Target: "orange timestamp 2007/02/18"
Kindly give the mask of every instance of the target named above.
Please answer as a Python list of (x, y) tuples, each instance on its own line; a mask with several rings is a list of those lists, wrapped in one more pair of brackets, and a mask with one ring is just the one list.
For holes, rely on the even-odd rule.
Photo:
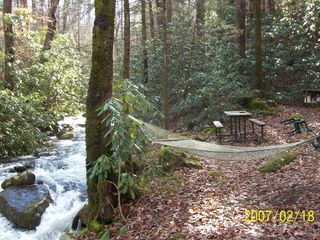
[(257, 222), (258, 223), (272, 222), (273, 223), (277, 221), (277, 220), (283, 223), (293, 223), (299, 221), (308, 222), (313, 223), (316, 219), (316, 212), (313, 210), (260, 210), (250, 209), (252, 210), (245, 209), (244, 212), (245, 216), (244, 221), (246, 223), (252, 222), (253, 223)]

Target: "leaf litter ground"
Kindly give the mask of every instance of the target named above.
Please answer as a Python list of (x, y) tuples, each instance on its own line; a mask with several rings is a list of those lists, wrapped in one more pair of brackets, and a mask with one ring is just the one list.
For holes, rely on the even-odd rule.
[[(269, 239), (311, 239), (320, 240), (320, 151), (315, 151), (312, 146), (308, 145), (296, 149), (304, 153), (291, 163), (285, 166), (275, 173), (260, 173), (258, 169), (264, 163), (265, 159), (250, 161), (219, 161), (212, 159), (201, 158), (204, 168), (200, 170), (196, 169), (181, 168), (173, 173), (177, 177), (166, 182), (162, 179), (155, 178), (150, 184), (151, 191), (147, 193), (137, 201), (123, 206), (127, 216), (126, 233), (120, 237), (114, 234), (111, 239), (141, 240), (184, 239)], [(310, 127), (316, 131), (320, 131), (320, 108), (310, 108), (281, 106), (281, 112), (275, 116), (264, 117), (255, 116), (267, 123), (266, 134), (268, 141), (264, 145), (298, 140), (307, 136), (299, 135), (288, 137), (286, 133), (291, 130), (289, 126), (285, 127), (279, 123), (292, 114), (297, 112), (303, 114)], [(284, 210), (292, 210), (296, 213), (303, 210), (307, 211), (311, 210), (315, 211), (315, 222), (304, 221), (301, 216), (296, 222), (281, 222), (278, 216), (277, 220), (261, 222), (245, 222), (245, 209), (250, 210), (270, 210), (274, 212)]]

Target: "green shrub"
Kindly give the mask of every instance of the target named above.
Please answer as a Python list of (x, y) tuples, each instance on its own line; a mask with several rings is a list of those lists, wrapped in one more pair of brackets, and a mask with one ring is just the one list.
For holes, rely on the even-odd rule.
[(8, 90), (0, 90), (0, 156), (9, 156), (25, 154), (29, 154), (36, 151), (46, 138), (46, 134), (42, 133), (41, 130), (47, 128), (52, 124), (53, 120), (52, 116), (40, 111), (34, 103), (32, 98), (27, 98), (20, 94), (12, 92)]

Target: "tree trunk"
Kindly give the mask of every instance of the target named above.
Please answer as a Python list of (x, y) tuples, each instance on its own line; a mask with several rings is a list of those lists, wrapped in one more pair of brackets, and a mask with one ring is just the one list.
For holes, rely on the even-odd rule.
[(163, 91), (162, 95), (163, 107), (163, 111), (164, 117), (163, 122), (163, 126), (165, 129), (169, 129), (170, 108), (169, 103), (170, 99), (169, 98), (169, 90), (168, 69), (168, 59), (169, 61), (168, 54), (168, 42), (167, 25), (168, 21), (167, 14), (167, 5), (166, 0), (163, 0), (162, 8), (163, 12), (162, 11), (163, 29), (163, 60), (164, 58), (163, 65), (163, 74), (162, 78), (163, 84)]
[(265, 16), (265, 0), (260, 0), (261, 2), (261, 17)]
[(256, 89), (260, 91), (263, 96), (264, 87), (263, 85), (262, 66), (262, 50), (261, 21), (261, 4), (260, 0), (254, 0), (254, 24), (255, 32), (254, 36), (255, 54), (255, 67)]
[[(237, 42), (239, 46), (239, 54), (242, 59), (246, 58), (245, 57), (246, 45), (246, 32), (245, 34), (246, 28), (246, 23), (245, 19), (246, 11), (246, 1), (244, 0), (236, 0), (236, 24), (238, 31), (239, 29), (239, 34), (237, 38)], [(239, 67), (239, 73), (242, 74), (243, 74), (243, 65), (242, 63)]]
[(64, 0), (63, 9), (62, 29), (62, 33), (66, 33), (67, 29), (68, 18), (69, 12), (69, 0)]
[[(109, 139), (105, 138), (108, 128), (101, 121), (106, 116), (97, 116), (97, 110), (101, 104), (112, 96), (113, 66), (113, 54), (114, 31), (115, 9), (115, 0), (95, 0), (95, 18), (93, 31), (92, 54), (92, 62), (86, 106), (86, 143), (87, 159), (86, 157), (87, 170), (91, 169), (94, 163), (100, 156), (104, 155), (111, 156), (110, 147), (106, 147)], [(113, 206), (111, 206), (112, 198), (112, 191), (110, 185), (106, 181), (99, 182), (94, 178), (89, 178), (88, 171), (87, 172), (88, 209), (90, 220), (96, 219), (102, 223), (109, 222), (112, 220)]]
[(270, 10), (269, 9), (270, 14), (274, 14), (275, 12), (275, 0), (269, 0), (270, 4), (269, 2), (269, 8)]
[(40, 15), (39, 13), (40, 17), (40, 26), (43, 26), (44, 22), (45, 8), (45, 0), (40, 0)]
[(80, 53), (81, 47), (81, 14), (82, 4), (80, 3), (78, 3), (78, 12), (77, 16), (78, 14), (77, 19), (77, 48)]
[(163, 12), (163, 1), (161, 2), (158, 0), (155, 1), (156, 5), (156, 11), (157, 15), (156, 13), (157, 27), (159, 28), (157, 28), (159, 36), (162, 37), (163, 33), (162, 34), (163, 24), (163, 20), (164, 22), (163, 17), (164, 19)]
[(49, 18), (47, 30), (45, 39), (43, 51), (52, 49), (51, 48), (52, 41), (53, 41), (56, 30), (56, 25), (57, 21), (56, 18), (56, 14), (57, 8), (59, 4), (59, 0), (51, 0), (51, 7), (49, 13)]
[(149, 11), (150, 25), (150, 35), (153, 40), (155, 36), (155, 29), (154, 18), (153, 9), (152, 0), (148, 0)]
[(172, 22), (172, 0), (167, 0), (167, 22), (170, 23)]
[[(4, 29), (5, 51), (4, 75), (5, 87), (11, 90), (15, 89), (14, 88), (14, 81), (13, 70), (14, 56), (15, 52), (14, 51), (14, 45), (13, 28), (12, 23), (10, 20), (6, 20), (6, 18), (4, 18), (3, 23)], [(12, 0), (4, 0), (3, 3), (3, 16), (10, 15), (12, 14)]]
[(198, 38), (202, 38), (204, 35), (204, 30), (203, 32), (205, 21), (205, 11), (206, 13), (205, 4), (205, 0), (196, 0), (196, 35)]
[(144, 83), (148, 84), (148, 56), (146, 43), (147, 39), (146, 19), (146, 4), (145, 0), (141, 0), (141, 9), (142, 27), (142, 37), (143, 55), (143, 71)]
[(37, 16), (37, 1), (36, 0), (32, 0), (32, 14), (33, 16)]
[(130, 11), (129, 0), (124, 0), (124, 47), (123, 66), (123, 79), (129, 79), (130, 63)]
[(24, 0), (20, 1), (22, 2), (22, 7), (24, 8), (28, 8), (28, 0)]
[(248, 14), (250, 18), (253, 18), (253, 14), (254, 16), (253, 11), (254, 13), (253, 6), (253, 1), (255, 0), (248, 0)]
[[(14, 60), (14, 46), (13, 29), (11, 20), (7, 21), (4, 17), (3, 23), (4, 41), (5, 54), (4, 67), (4, 75), (5, 87), (11, 90), (15, 89), (14, 88), (13, 65), (12, 67)], [(12, 0), (4, 0), (3, 3), (3, 16), (12, 14)]]

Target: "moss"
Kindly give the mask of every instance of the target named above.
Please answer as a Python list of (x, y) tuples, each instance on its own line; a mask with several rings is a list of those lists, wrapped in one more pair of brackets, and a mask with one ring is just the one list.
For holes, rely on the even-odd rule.
[(276, 108), (274, 107), (269, 107), (266, 109), (261, 110), (261, 114), (264, 116), (271, 116), (276, 114), (280, 111)]
[(230, 182), (227, 178), (221, 177), (223, 178), (219, 178), (217, 182), (218, 183), (222, 185), (229, 184)]
[(174, 174), (170, 174), (172, 175), (167, 175), (164, 177), (158, 179), (159, 183), (159, 185), (164, 192), (168, 194), (174, 193), (178, 191), (179, 191), (180, 188), (183, 181), (183, 177), (180, 175)]
[(320, 186), (317, 186), (313, 188), (312, 191), (316, 193), (320, 193)]
[(94, 232), (97, 233), (101, 232), (103, 228), (103, 225), (99, 223), (98, 222), (97, 220), (93, 220), (91, 221), (90, 221), (88, 225), (88, 229), (89, 229)]
[(169, 170), (170, 169), (178, 166), (181, 165), (185, 156), (184, 154), (180, 153), (176, 153), (172, 148), (168, 147), (161, 147), (159, 154), (159, 162), (161, 166), (165, 169)]
[(201, 131), (201, 132), (205, 134), (211, 134), (215, 133), (215, 129), (213, 128), (206, 128)]
[(259, 169), (260, 172), (268, 173), (271, 172), (275, 172), (282, 167), (289, 164), (297, 158), (297, 156), (301, 155), (304, 153), (296, 152), (284, 152), (286, 153), (281, 153), (277, 155), (268, 158), (268, 159)]
[(177, 167), (183, 166), (191, 168), (201, 169), (203, 168), (201, 163), (200, 162), (196, 157), (192, 156), (189, 155), (183, 152), (175, 151), (172, 148), (168, 147), (162, 147), (160, 150), (158, 160), (159, 164), (165, 169), (168, 170)]
[(208, 174), (208, 176), (214, 178), (219, 177), (223, 174), (219, 171), (210, 171)]
[(185, 159), (184, 162), (184, 166), (189, 168), (202, 169), (203, 169), (203, 167), (201, 163), (197, 158), (193, 157), (189, 159)]
[(168, 240), (185, 240), (186, 238), (186, 236), (184, 234), (180, 233), (177, 233), (173, 234), (173, 236), (169, 237)]
[(304, 116), (302, 114), (298, 113), (293, 113), (295, 114), (291, 114), (289, 117), (289, 119), (304, 119)]
[(249, 109), (252, 110), (261, 110), (268, 109), (268, 107), (265, 101), (260, 98), (253, 98), (250, 102), (248, 106)]

